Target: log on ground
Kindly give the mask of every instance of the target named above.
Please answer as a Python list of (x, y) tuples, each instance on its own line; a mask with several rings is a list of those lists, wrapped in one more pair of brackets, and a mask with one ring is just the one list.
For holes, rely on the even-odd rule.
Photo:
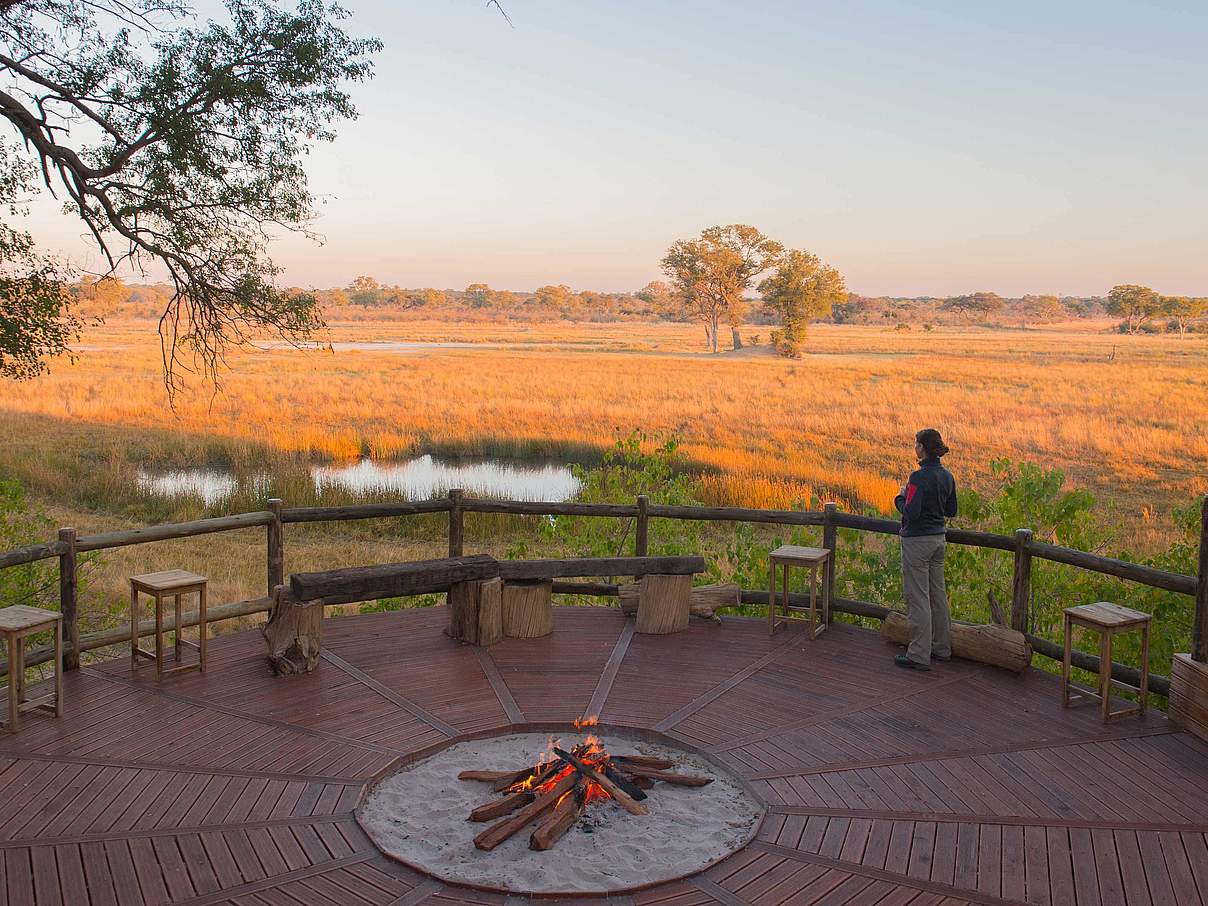
[(337, 604), (393, 597), (446, 592), (454, 583), (493, 578), (500, 575), (498, 561), (486, 554), (457, 557), (291, 574), (290, 584), (294, 597), (300, 600), (320, 600), (326, 604)]
[[(1021, 632), (998, 625), (953, 622), (951, 628), (952, 652), (954, 656), (1004, 668), (1016, 672), (1021, 672), (1030, 666), (1033, 652), (1031, 646)], [(882, 635), (890, 644), (903, 645), (909, 644), (909, 629), (906, 616), (896, 611), (890, 613), (885, 619), (882, 626)]]

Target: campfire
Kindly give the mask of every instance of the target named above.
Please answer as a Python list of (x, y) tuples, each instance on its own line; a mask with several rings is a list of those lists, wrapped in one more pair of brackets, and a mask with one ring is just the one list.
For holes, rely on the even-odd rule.
[[(648, 815), (647, 792), (660, 782), (689, 787), (702, 787), (712, 782), (712, 778), (675, 773), (672, 760), (635, 755), (611, 755), (593, 732), (584, 739), (567, 750), (553, 739), (536, 764), (515, 771), (466, 770), (457, 775), (459, 780), (489, 783), (500, 796), (472, 810), (469, 821), (484, 822), (500, 819), (475, 837), (474, 843), (479, 850), (491, 850), (535, 822), (539, 822), (530, 837), (530, 849), (547, 851), (579, 821), (593, 802), (612, 800), (633, 815)], [(598, 718), (592, 717), (574, 721), (578, 731), (596, 726)]]

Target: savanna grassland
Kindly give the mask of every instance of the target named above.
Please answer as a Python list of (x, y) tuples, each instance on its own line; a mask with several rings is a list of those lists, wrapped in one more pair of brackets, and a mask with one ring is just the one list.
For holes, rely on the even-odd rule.
[[(770, 354), (765, 327), (747, 327), (745, 338), (764, 332), (757, 347), (709, 356), (698, 327), (679, 324), (519, 325), (410, 322), (333, 323), (326, 336), (334, 349), (258, 348), (231, 352), (218, 391), (198, 378), (169, 405), (162, 381), (159, 345), (151, 322), (121, 322), (94, 329), (80, 342), (75, 363), (63, 361), (35, 382), (0, 384), (0, 475), (17, 478), (54, 521), (88, 531), (215, 514), (199, 500), (148, 499), (132, 479), (139, 467), (217, 464), (236, 471), (268, 468), (276, 477), (269, 492), (297, 505), (314, 499), (303, 465), (315, 460), (398, 457), (417, 452), (556, 457), (589, 464), (630, 431), (679, 439), (683, 465), (696, 474), (696, 498), (711, 503), (785, 508), (833, 498), (850, 508), (886, 511), (911, 464), (912, 435), (920, 426), (939, 426), (954, 450), (948, 462), (964, 484), (993, 491), (992, 459), (1005, 458), (1063, 469), (1068, 484), (1093, 491), (1104, 519), (1119, 523), (1121, 541), (1145, 553), (1163, 548), (1173, 531), (1169, 513), (1208, 490), (1208, 343), (1199, 337), (1129, 336), (1087, 329), (999, 330), (946, 328), (906, 331), (824, 325), (811, 327), (804, 358), (790, 361)], [(93, 577), (95, 589), (119, 594), (123, 576), (163, 564), (189, 566), (212, 576), (218, 601), (263, 594), (263, 533), (250, 531), (202, 541), (188, 541), (110, 552)], [(386, 537), (367, 524), (290, 530), (288, 570), (437, 554), (442, 526), (434, 524)], [(379, 342), (470, 344), (439, 348), (365, 348)], [(235, 497), (225, 508), (258, 508), (257, 500)], [(508, 542), (478, 538), (498, 551)]]

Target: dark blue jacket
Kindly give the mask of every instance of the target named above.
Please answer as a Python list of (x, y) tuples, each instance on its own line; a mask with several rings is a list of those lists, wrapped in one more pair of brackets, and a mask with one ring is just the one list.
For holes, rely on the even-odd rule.
[(920, 462), (920, 468), (912, 473), (904, 491), (895, 498), (895, 505), (901, 514), (901, 526), (899, 534), (904, 537), (939, 535), (945, 534), (945, 517), (951, 518), (957, 515), (957, 494), (954, 478), (937, 457), (930, 457)]

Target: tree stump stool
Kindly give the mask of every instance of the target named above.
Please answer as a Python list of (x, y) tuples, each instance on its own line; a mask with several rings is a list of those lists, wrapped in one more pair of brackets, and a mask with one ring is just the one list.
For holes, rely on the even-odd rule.
[(447, 597), (450, 614), (450, 623), (446, 633), (452, 638), (474, 645), (487, 646), (494, 644), (503, 638), (502, 592), (503, 584), (500, 578), (459, 582), (451, 585)]
[[(0, 634), (5, 637), (8, 665), (8, 683), (7, 687), (8, 709), (7, 729), (12, 733), (19, 729), (20, 714), (38, 708), (52, 709), (56, 716), (62, 716), (62, 613), (23, 605), (15, 605), (0, 609)], [(55, 650), (54, 665), (54, 692), (28, 699), (25, 683), (25, 642), (29, 635), (53, 629)]]
[(670, 634), (688, 629), (691, 605), (692, 575), (662, 575), (652, 574), (641, 577), (636, 622), (636, 632), (644, 634)]
[[(1148, 664), (1150, 614), (1134, 610), (1108, 602), (1099, 602), (1064, 609), (1064, 655), (1062, 667), (1061, 685), (1064, 707), (1070, 707), (1072, 701), (1091, 700), (1100, 702), (1103, 723), (1134, 714), (1144, 716), (1147, 708), (1149, 669)], [(1071, 677), (1072, 629), (1075, 624), (1098, 631), (1100, 635), (1100, 660), (1099, 687), (1097, 691), (1074, 683)], [(1111, 677), (1112, 639), (1117, 634), (1137, 630), (1142, 633), (1140, 665), (1140, 685), (1135, 687)], [(1138, 694), (1138, 705), (1111, 711), (1111, 690), (1113, 686)]]
[(539, 580), (528, 582), (505, 582), (502, 588), (502, 629), (505, 636), (515, 638), (536, 638), (550, 634), (553, 630), (552, 591), (552, 581)]
[[(156, 666), (157, 677), (197, 669), (204, 672), (207, 664), (207, 578), (181, 569), (174, 569), (129, 577), (131, 592), (131, 670), (137, 671), (140, 657), (153, 661)], [(155, 624), (154, 639), (155, 649), (153, 653), (139, 648), (139, 598), (140, 592), (153, 598)], [(182, 638), (182, 595), (197, 593), (199, 600), (199, 640), (196, 644)], [(173, 626), (174, 667), (164, 668), (164, 639), (163, 600), (169, 597), (174, 599), (175, 620)], [(198, 651), (198, 661), (191, 664), (180, 664), (182, 647), (188, 647)]]
[[(829, 549), (789, 545), (784, 545), (769, 553), (769, 587), (768, 612), (769, 634), (774, 635), (777, 630), (788, 623), (787, 618), (791, 610), (809, 610), (809, 640), (814, 640), (823, 632), (830, 621), (830, 590), (825, 578), (825, 566), (830, 555)], [(789, 604), (789, 570), (792, 565), (810, 568), (810, 604), (808, 608), (799, 608)], [(776, 578), (778, 565), (783, 569), (781, 611), (786, 619), (777, 619)], [(821, 612), (819, 615), (817, 588), (822, 573), (822, 591)]]
[(273, 589), (268, 620), (260, 629), (268, 648), (268, 660), (276, 676), (312, 672), (318, 665), (321, 653), (321, 640), (324, 606), (322, 600), (301, 601), (294, 597), (289, 586), (281, 585)]

